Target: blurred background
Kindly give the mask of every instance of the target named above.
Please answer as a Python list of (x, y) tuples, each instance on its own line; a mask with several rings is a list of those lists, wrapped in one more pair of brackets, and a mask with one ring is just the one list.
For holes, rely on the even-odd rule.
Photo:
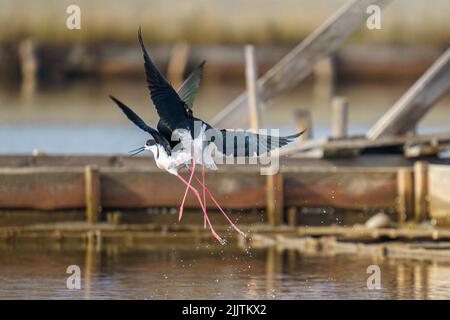
[[(304, 0), (216, 1), (199, 0), (183, 1), (76, 1), (81, 9), (81, 30), (66, 29), (67, 8), (73, 1), (0, 0), (0, 153), (28, 154), (35, 150), (52, 154), (59, 153), (97, 154), (122, 153), (142, 143), (143, 134), (130, 125), (108, 98), (109, 93), (115, 95), (133, 107), (153, 125), (157, 119), (146, 90), (141, 55), (137, 41), (137, 28), (142, 25), (145, 42), (156, 63), (175, 86), (202, 60), (207, 60), (205, 74), (195, 106), (197, 114), (208, 121), (245, 89), (243, 45), (255, 44), (259, 75), (263, 74), (339, 8), (346, 0), (320, 0), (312, 2)], [(425, 0), (394, 1), (382, 11), (382, 30), (370, 30), (363, 26), (333, 56), (333, 75), (336, 80), (331, 90), (325, 90), (315, 84), (321, 76), (321, 67), (289, 92), (267, 102), (262, 117), (262, 127), (280, 128), (282, 133), (292, 132), (296, 125), (292, 114), (297, 110), (309, 110), (312, 117), (314, 138), (329, 135), (329, 101), (332, 94), (346, 96), (350, 105), (349, 134), (363, 134), (439, 56), (450, 42), (450, 3), (445, 0), (434, 0), (432, 4)], [(419, 132), (439, 132), (448, 127), (448, 122), (443, 116), (450, 101), (447, 94), (419, 124)]]
[[(450, 227), (449, 166), (441, 166), (450, 146), (448, 135), (441, 139), (430, 137), (418, 150), (412, 142), (412, 156), (405, 153), (408, 135), (392, 138), (402, 140), (363, 154), (338, 152), (313, 158), (287, 159), (279, 176), (261, 176), (257, 168), (228, 166), (208, 175), (208, 185), (240, 228), (252, 234), (247, 240), (236, 235), (213, 205), (208, 203), (216, 229), (231, 242), (221, 247), (203, 226), (197, 201), (189, 196), (183, 221), (178, 222), (178, 202), (184, 190), (174, 177), (157, 169), (150, 156), (130, 158), (126, 152), (141, 145), (148, 136), (130, 123), (108, 97), (110, 93), (130, 106), (153, 127), (159, 121), (146, 87), (142, 55), (136, 35), (141, 25), (145, 44), (156, 65), (176, 88), (202, 60), (208, 61), (194, 108), (196, 115), (208, 122), (246, 89), (244, 45), (254, 44), (259, 77), (264, 74), (348, 1), (344, 0), (228, 0), (224, 1), (128, 0), (0, 0), (0, 299), (49, 299), (53, 298), (204, 299), (449, 299), (450, 231), (436, 227), (439, 218)], [(331, 57), (319, 62), (305, 79), (286, 92), (263, 103), (260, 128), (279, 128), (283, 135), (299, 130), (298, 114), (309, 114), (308, 134), (313, 138), (329, 138), (332, 97), (343, 96), (348, 100), (348, 134), (341, 137), (344, 144), (365, 133), (443, 53), (450, 44), (450, 0), (393, 0), (381, 13), (381, 29), (370, 30), (363, 24)], [(419, 134), (448, 132), (450, 96), (447, 92), (421, 120), (416, 130)], [(68, 290), (66, 284), (68, 265), (80, 266), (83, 278), (81, 290)], [(67, 6), (74, 4), (81, 8), (81, 30), (66, 28)], [(369, 290), (367, 283), (369, 265), (379, 266), (382, 272), (382, 290)], [(247, 127), (248, 112), (240, 113), (230, 127)]]

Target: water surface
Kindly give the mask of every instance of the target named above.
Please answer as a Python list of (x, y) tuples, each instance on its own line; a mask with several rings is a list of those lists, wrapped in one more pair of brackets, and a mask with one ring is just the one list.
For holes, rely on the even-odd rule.
[[(225, 247), (203, 244), (182, 245), (167, 245), (162, 248), (130, 246), (126, 248), (109, 245), (99, 250), (70, 249), (56, 246), (52, 248), (3, 247), (0, 251), (0, 299), (187, 299), (398, 299), (450, 299), (450, 263), (429, 262), (348, 255), (325, 256), (301, 254), (295, 251), (280, 252), (273, 249), (241, 249), (231, 245)], [(66, 288), (66, 268), (70, 265), (79, 265), (82, 275), (82, 290), (70, 290)], [(367, 286), (367, 266), (376, 264), (380, 267), (382, 289), (370, 291)]]

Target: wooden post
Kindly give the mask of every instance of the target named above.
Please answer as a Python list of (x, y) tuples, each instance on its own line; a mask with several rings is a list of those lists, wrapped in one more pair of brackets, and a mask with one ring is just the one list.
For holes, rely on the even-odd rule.
[(327, 57), (318, 61), (314, 67), (314, 82), (313, 91), (315, 98), (319, 101), (328, 101), (334, 95), (335, 87), (335, 70), (334, 63), (332, 57)]
[(297, 224), (297, 216), (298, 212), (296, 207), (290, 207), (287, 212), (288, 225), (292, 226), (296, 226)]
[(299, 110), (294, 113), (294, 116), (296, 120), (297, 125), (297, 129), (299, 132), (302, 131), (306, 129), (306, 130), (299, 138), (300, 141), (304, 141), (312, 138), (313, 137), (312, 126), (311, 114), (309, 110)]
[(334, 138), (345, 138), (348, 133), (348, 100), (344, 97), (334, 97), (331, 104), (332, 124), (331, 136)]
[(248, 103), (250, 128), (255, 132), (257, 132), (259, 128), (259, 102), (260, 104), (259, 95), (259, 88), (257, 83), (258, 75), (254, 46), (250, 45), (245, 45), (245, 65), (246, 83), (248, 98)]
[(420, 222), (428, 218), (428, 203), (427, 199), (428, 191), (428, 163), (421, 161), (417, 161), (414, 166), (414, 185), (415, 191), (414, 189), (415, 199), (415, 218), (416, 222)]
[(282, 224), (283, 220), (284, 208), (284, 187), (283, 176), (281, 172), (278, 172), (274, 174), (267, 176), (266, 187), (266, 193), (267, 202), (266, 206), (268, 221), (272, 226), (276, 226)]
[(397, 177), (397, 185), (398, 199), (397, 206), (398, 218), (398, 222), (401, 224), (407, 221), (409, 216), (413, 215), (414, 209), (414, 181), (413, 172), (409, 169), (403, 168), (398, 170)]
[(182, 83), (183, 75), (188, 59), (189, 55), (190, 47), (187, 43), (182, 42), (175, 45), (172, 50), (167, 72), (168, 78), (172, 84), (175, 88), (179, 87)]
[(87, 222), (92, 224), (97, 222), (100, 220), (101, 204), (100, 176), (98, 167), (94, 166), (85, 166), (85, 184), (86, 206), (86, 210)]
[(36, 56), (36, 46), (34, 40), (31, 38), (26, 38), (20, 42), (18, 50), (20, 62), (21, 74), (21, 97), (24, 99), (25, 103), (29, 103), (35, 93), (36, 89), (37, 80), (38, 64), (38, 60)]

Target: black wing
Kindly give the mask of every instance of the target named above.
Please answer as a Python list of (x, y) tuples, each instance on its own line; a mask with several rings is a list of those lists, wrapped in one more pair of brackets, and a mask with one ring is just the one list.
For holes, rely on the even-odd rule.
[(196, 67), (194, 71), (191, 73), (178, 90), (178, 94), (181, 99), (186, 105), (188, 109), (188, 113), (192, 113), (193, 104), (199, 88), (200, 84), (202, 78), (204, 65), (206, 61), (203, 61), (200, 65)]
[(280, 148), (292, 142), (305, 132), (303, 131), (293, 135), (285, 136), (277, 136), (257, 134), (248, 131), (226, 130), (220, 130), (223, 141), (214, 141), (214, 142), (218, 149), (218, 151), (227, 156), (242, 157), (251, 157), (266, 154), (270, 151)]
[(138, 36), (139, 42), (143, 53), (145, 70), (148, 87), (150, 91), (150, 95), (153, 102), (160, 117), (171, 131), (177, 129), (177, 125), (185, 120), (188, 115), (185, 104), (173, 88), (162, 75), (156, 67), (149, 56), (144, 46), (141, 33), (141, 29), (139, 29)]
[(171, 148), (167, 140), (156, 130), (147, 125), (138, 115), (127, 106), (119, 100), (114, 97), (110, 95), (109, 97), (114, 101), (127, 117), (131, 121), (138, 127), (142, 130), (147, 132), (154, 138), (156, 142), (164, 147), (170, 156), (170, 152)]

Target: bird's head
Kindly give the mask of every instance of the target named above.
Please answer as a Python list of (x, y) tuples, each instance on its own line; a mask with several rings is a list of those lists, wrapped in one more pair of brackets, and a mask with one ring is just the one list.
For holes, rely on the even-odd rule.
[(156, 142), (155, 140), (151, 138), (152, 139), (148, 139), (145, 144), (144, 149), (149, 151), (153, 151), (156, 150)]
[(159, 158), (159, 151), (158, 146), (156, 142), (153, 138), (151, 138), (147, 140), (144, 147), (144, 150), (151, 151), (153, 154), (155, 158), (155, 159)]
[(146, 141), (145, 145), (136, 149), (134, 149), (128, 152), (132, 155), (130, 156), (132, 156), (136, 155), (144, 151), (151, 151), (155, 156), (158, 152), (158, 150), (156, 142), (154, 139), (150, 139)]

